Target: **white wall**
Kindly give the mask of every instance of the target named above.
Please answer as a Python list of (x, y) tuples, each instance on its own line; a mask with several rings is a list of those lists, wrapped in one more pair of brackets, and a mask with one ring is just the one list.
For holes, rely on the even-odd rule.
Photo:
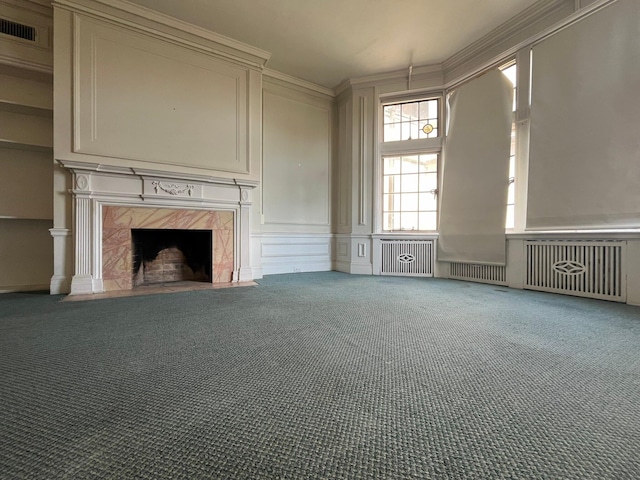
[[(206, 183), (206, 176), (225, 181), (257, 184), (261, 177), (261, 70), (270, 55), (266, 52), (162, 16), (155, 17), (133, 5), (125, 4), (116, 12), (103, 3), (89, 1), (54, 6), (55, 63), (54, 70), (55, 121), (54, 154), (56, 162), (75, 162), (142, 171), (154, 171), (166, 178), (172, 178), (169, 174), (190, 175)], [(73, 249), (74, 230), (79, 231), (71, 215), (73, 197), (65, 190), (76, 181), (65, 169), (55, 167), (54, 186), (55, 277), (52, 281), (52, 292), (67, 291), (70, 278), (83, 277), (86, 286), (91, 284), (91, 273), (78, 271), (82, 253)], [(239, 240), (237, 254), (242, 250), (248, 258), (249, 230), (244, 228), (236, 233), (244, 238)], [(243, 194), (243, 212), (251, 207), (249, 196)], [(84, 14), (87, 4), (93, 8), (93, 15)], [(91, 212), (87, 218), (93, 223), (98, 212)], [(68, 258), (71, 245), (72, 258)]]
[(334, 119), (333, 98), (325, 93), (267, 76), (263, 84), (263, 171), (261, 191), (262, 200), (260, 233), (253, 236), (257, 244), (264, 274), (306, 271), (331, 270), (331, 190)]

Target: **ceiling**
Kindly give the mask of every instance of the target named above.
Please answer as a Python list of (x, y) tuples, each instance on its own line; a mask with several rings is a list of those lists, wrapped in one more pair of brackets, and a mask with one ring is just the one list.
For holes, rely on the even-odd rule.
[(345, 79), (406, 68), (410, 65), (427, 65), (440, 63), (537, 1), (531, 0), (244, 0), (131, 0), (136, 4), (149, 8), (270, 52), (272, 56), (267, 65), (271, 69), (333, 89)]

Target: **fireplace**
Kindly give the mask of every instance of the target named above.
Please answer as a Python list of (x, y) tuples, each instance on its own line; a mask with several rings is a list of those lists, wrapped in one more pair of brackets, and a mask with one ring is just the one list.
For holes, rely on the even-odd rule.
[(182, 209), (105, 206), (103, 210), (102, 248), (104, 291), (127, 290), (144, 284), (185, 280), (219, 283), (231, 282), (233, 273), (234, 240), (233, 233), (234, 217), (233, 212)]
[(132, 243), (132, 283), (133, 287), (152, 284), (183, 281), (212, 282), (212, 230), (154, 229), (132, 229), (131, 233)]
[[(185, 279), (204, 281), (215, 284), (253, 280), (255, 273), (250, 261), (250, 246), (251, 192), (259, 183), (252, 179), (219, 177), (190, 173), (169, 172), (88, 162), (59, 160), (60, 164), (72, 172), (73, 214), (73, 230), (65, 228), (53, 229), (55, 251), (64, 258), (61, 252), (71, 256), (72, 262), (61, 262), (55, 264), (51, 292), (62, 293), (69, 281), (71, 295), (133, 289), (135, 285), (157, 281), (170, 281)], [(149, 269), (145, 278), (144, 259), (134, 263), (134, 242), (132, 238), (134, 230), (156, 230), (155, 236), (174, 235), (159, 230), (206, 231), (207, 239), (201, 241), (209, 247), (197, 247), (202, 251), (207, 250), (207, 257), (193, 260), (189, 245), (200, 244), (201, 240), (172, 241), (175, 245), (167, 246), (165, 240), (160, 241), (160, 245), (148, 247), (145, 242), (143, 257), (154, 256), (158, 264)], [(69, 266), (73, 263), (73, 277), (69, 276)], [(147, 258), (148, 266), (154, 261)]]

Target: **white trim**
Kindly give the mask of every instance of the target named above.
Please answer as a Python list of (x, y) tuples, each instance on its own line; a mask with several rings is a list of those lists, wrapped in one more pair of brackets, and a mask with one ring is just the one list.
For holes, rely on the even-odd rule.
[[(345, 80), (335, 88), (335, 95), (337, 96), (350, 89), (404, 81), (407, 77), (407, 68), (403, 69), (379, 73), (361, 77), (356, 77)], [(442, 75), (442, 64), (433, 64), (431, 65), (414, 66), (412, 70), (412, 82), (414, 83), (425, 77), (431, 76), (434, 74)]]
[(335, 90), (330, 88), (325, 87), (306, 80), (302, 79), (271, 69), (265, 67), (262, 72), (264, 77), (279, 80), (286, 83), (297, 86), (303, 89), (322, 94), (335, 99), (336, 94)]
[[(136, 30), (141, 31), (196, 49), (259, 67), (263, 67), (269, 59), (272, 54), (263, 50), (216, 33), (206, 29), (144, 7), (120, 0), (56, 0), (51, 3), (55, 7), (95, 16)], [(201, 43), (188, 40), (188, 36), (195, 36)], [(127, 16), (133, 16), (133, 19), (126, 19)]]
[(633, 229), (625, 230), (617, 229), (615, 230), (588, 230), (544, 231), (531, 231), (512, 233), (506, 233), (507, 239), (523, 239), (530, 240), (553, 239), (573, 239), (596, 240), (615, 240), (640, 239), (640, 229)]
[[(564, 29), (618, 0), (596, 0), (594, 3), (570, 14), (560, 20), (502, 51), (474, 68), (463, 69), (465, 73), (445, 81), (444, 86), (447, 90), (454, 88), (489, 69), (499, 66), (522, 49), (529, 48)], [(484, 44), (483, 38), (462, 50), (473, 49), (475, 55), (495, 47), (502, 41), (507, 41), (512, 34), (488, 44), (481, 48), (475, 44)], [(537, 17), (537, 22), (567, 6), (561, 2), (557, 2), (556, 8), (552, 8), (544, 15)], [(447, 73), (454, 68), (450, 66), (445, 66), (445, 79)], [(467, 63), (471, 63), (473, 56), (468, 56)], [(455, 67), (462, 69), (462, 63)], [(495, 30), (502, 30), (502, 26)], [(448, 64), (446, 60), (443, 65)], [(513, 18), (518, 19), (519, 15)], [(457, 56), (460, 52), (452, 57)], [(517, 33), (517, 28), (514, 33)]]
[(25, 284), (23, 285), (6, 285), (0, 286), (0, 294), (11, 293), (27, 292), (40, 291), (50, 291), (50, 284)]
[(451, 71), (460, 68), (492, 48), (514, 36), (521, 30), (549, 17), (567, 7), (564, 2), (550, 1), (545, 2), (537, 2), (528, 8), (522, 11), (476, 41), (467, 46), (444, 61), (442, 65), (445, 72)]

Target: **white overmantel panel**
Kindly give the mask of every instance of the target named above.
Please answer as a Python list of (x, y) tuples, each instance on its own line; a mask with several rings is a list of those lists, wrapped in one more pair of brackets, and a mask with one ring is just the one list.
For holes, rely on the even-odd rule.
[(221, 177), (260, 180), (259, 136), (261, 121), (261, 70), (269, 57), (268, 53), (128, 3), (115, 0), (62, 0), (54, 3), (55, 47), (56, 60), (54, 80), (55, 116), (54, 154), (56, 159), (101, 163), (106, 156), (111, 165), (165, 170), (184, 173), (205, 174), (209, 172)]
[(73, 152), (82, 154), (107, 156), (148, 162), (195, 167), (237, 174), (250, 174), (247, 138), (249, 128), (246, 104), (248, 99), (248, 68), (217, 60), (198, 52), (151, 38), (145, 38), (124, 28), (106, 24), (102, 21), (78, 15), (74, 18), (77, 49), (74, 56), (75, 78), (73, 88), (74, 111)]

